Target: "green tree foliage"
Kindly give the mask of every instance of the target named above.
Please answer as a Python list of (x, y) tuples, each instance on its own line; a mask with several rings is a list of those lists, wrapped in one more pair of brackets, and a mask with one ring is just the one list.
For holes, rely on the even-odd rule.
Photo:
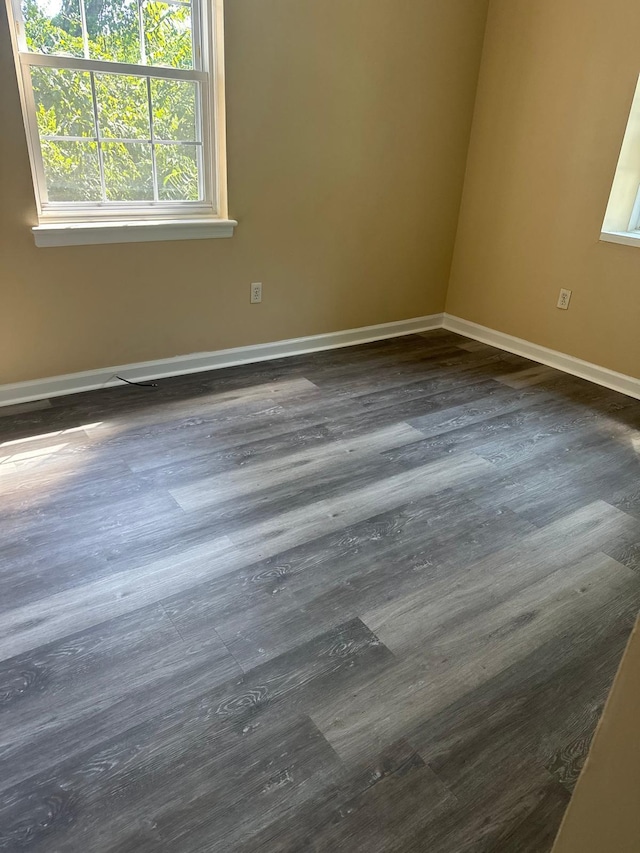
[[(196, 144), (196, 119), (197, 83), (151, 77), (147, 91), (147, 77), (40, 67), (32, 67), (32, 83), (50, 201), (103, 201), (93, 97), (95, 93), (100, 134), (106, 201), (153, 201), (153, 157), (157, 175), (158, 197), (161, 201), (198, 199), (198, 150)], [(190, 6), (176, 6), (150, 0), (143, 5), (144, 46), (142, 50), (136, 0), (85, 0), (89, 56), (94, 59), (141, 64), (146, 55), (147, 64), (183, 68), (192, 68)], [(46, 0), (25, 0), (23, 7), (27, 44), (30, 51), (84, 57), (84, 47), (79, 0), (62, 0), (54, 15), (48, 14)], [(150, 145), (152, 120), (155, 140), (162, 140), (162, 144)], [(73, 140), (55, 137), (82, 137)], [(149, 93), (152, 107), (149, 115)]]

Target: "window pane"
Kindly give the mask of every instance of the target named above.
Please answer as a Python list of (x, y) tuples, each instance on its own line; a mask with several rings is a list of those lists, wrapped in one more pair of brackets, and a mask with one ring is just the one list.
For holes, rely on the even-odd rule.
[(84, 0), (89, 44), (89, 54), (91, 58), (137, 64), (141, 63), (139, 18), (137, 0)]
[(96, 93), (98, 104), (98, 113), (101, 137), (128, 139), (150, 138), (150, 124), (146, 78), (111, 74), (96, 74)]
[(80, 57), (84, 55), (79, 0), (22, 0), (22, 10), (25, 26), (25, 32), (28, 49), (33, 52), (49, 54), (68, 55)]
[(49, 201), (57, 202), (68, 201), (101, 201), (101, 187), (97, 143), (93, 142), (57, 142), (44, 140), (41, 144)]
[(102, 147), (107, 200), (112, 201), (152, 201), (154, 196), (153, 188), (151, 144), (142, 143), (104, 143)]
[(43, 136), (74, 136), (95, 137), (95, 127), (90, 78), (90, 73), (42, 67), (31, 67), (31, 75), (39, 133)]
[(160, 2), (145, 2), (143, 8), (143, 17), (147, 62), (152, 65), (159, 65), (180, 68), (193, 68), (191, 16), (190, 5), (176, 5)]
[(159, 200), (164, 201), (174, 200), (193, 201), (199, 200), (198, 165), (197, 150), (197, 145), (156, 145), (156, 159), (158, 178), (158, 192)]
[(196, 84), (188, 81), (181, 81), (157, 79), (151, 79), (151, 88), (154, 128), (154, 135), (156, 139), (188, 141), (196, 141)]

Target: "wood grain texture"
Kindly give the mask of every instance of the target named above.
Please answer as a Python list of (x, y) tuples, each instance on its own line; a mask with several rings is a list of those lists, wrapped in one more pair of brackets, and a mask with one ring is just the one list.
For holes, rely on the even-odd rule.
[(640, 601), (640, 402), (442, 330), (404, 338), (160, 381), (157, 388), (116, 387), (2, 411), (0, 429), (0, 850), (46, 853), (311, 853), (548, 853), (589, 744)]
[(404, 423), (343, 441), (334, 441), (327, 447), (321, 445), (289, 454), (285, 456), (253, 465), (246, 471), (242, 469), (223, 473), (169, 491), (177, 502), (186, 512), (230, 501), (245, 495), (254, 496), (258, 492), (266, 490), (271, 495), (275, 487), (286, 485), (290, 489), (297, 480), (316, 481), (333, 469), (342, 470), (347, 462), (351, 465), (356, 461), (365, 460), (379, 455), (381, 451), (409, 444), (422, 438), (422, 434)]
[(151, 605), (0, 663), (0, 711), (2, 718), (0, 737), (0, 776), (5, 784), (36, 772), (41, 765), (43, 753), (66, 758), (157, 714), (164, 708), (169, 709), (242, 674), (240, 667), (215, 632), (211, 631), (196, 645), (185, 643), (161, 605)]
[(542, 383), (553, 377), (556, 372), (553, 368), (548, 367), (544, 365), (536, 365), (536, 366), (497, 377), (498, 381), (512, 388), (522, 388)]

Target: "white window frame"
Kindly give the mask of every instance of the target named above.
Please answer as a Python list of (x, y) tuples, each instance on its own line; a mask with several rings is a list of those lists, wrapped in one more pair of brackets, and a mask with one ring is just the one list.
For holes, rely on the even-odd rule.
[(640, 187), (639, 185), (635, 200), (632, 210), (628, 227), (629, 232), (640, 232)]
[[(602, 242), (621, 244), (640, 248), (640, 77), (631, 101), (628, 119), (615, 172), (600, 236)], [(629, 95), (631, 95), (631, 81), (629, 81)]]
[[(203, 238), (232, 235), (236, 222), (228, 217), (227, 200), (224, 78), (223, 0), (191, 0), (194, 50), (194, 69), (180, 69), (140, 64), (136, 65), (85, 58), (33, 53), (27, 50), (19, 0), (6, 0), (35, 194), (38, 222), (32, 229), (37, 245), (73, 245), (91, 243)], [(43, 164), (30, 69), (37, 66), (105, 73), (110, 72), (149, 79), (156, 78), (197, 81), (201, 94), (197, 102), (199, 155), (201, 201), (95, 202), (49, 202)], [(142, 141), (155, 143), (151, 127), (151, 139)]]

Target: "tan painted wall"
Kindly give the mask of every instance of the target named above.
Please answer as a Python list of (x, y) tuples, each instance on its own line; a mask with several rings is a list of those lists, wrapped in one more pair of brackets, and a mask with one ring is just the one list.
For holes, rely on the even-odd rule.
[[(486, 16), (486, 0), (226, 0), (228, 133), (230, 214), (241, 222), (234, 239), (126, 245), (36, 249), (28, 226), (36, 222), (32, 186), (4, 9), (0, 23), (0, 286), (0, 383), (386, 322), (443, 311), (450, 267)], [(264, 282), (263, 305), (249, 306), (249, 282)]]
[(640, 793), (640, 729), (638, 723), (640, 716), (640, 622), (631, 637), (597, 731), (586, 763), (565, 816), (553, 853), (637, 853), (640, 849), (640, 811), (637, 806)]
[[(447, 303), (449, 313), (640, 378), (640, 249), (598, 242), (598, 238), (640, 68), (640, 4), (628, 0), (491, 0), (462, 209)], [(569, 312), (555, 308), (561, 286), (574, 290)]]

